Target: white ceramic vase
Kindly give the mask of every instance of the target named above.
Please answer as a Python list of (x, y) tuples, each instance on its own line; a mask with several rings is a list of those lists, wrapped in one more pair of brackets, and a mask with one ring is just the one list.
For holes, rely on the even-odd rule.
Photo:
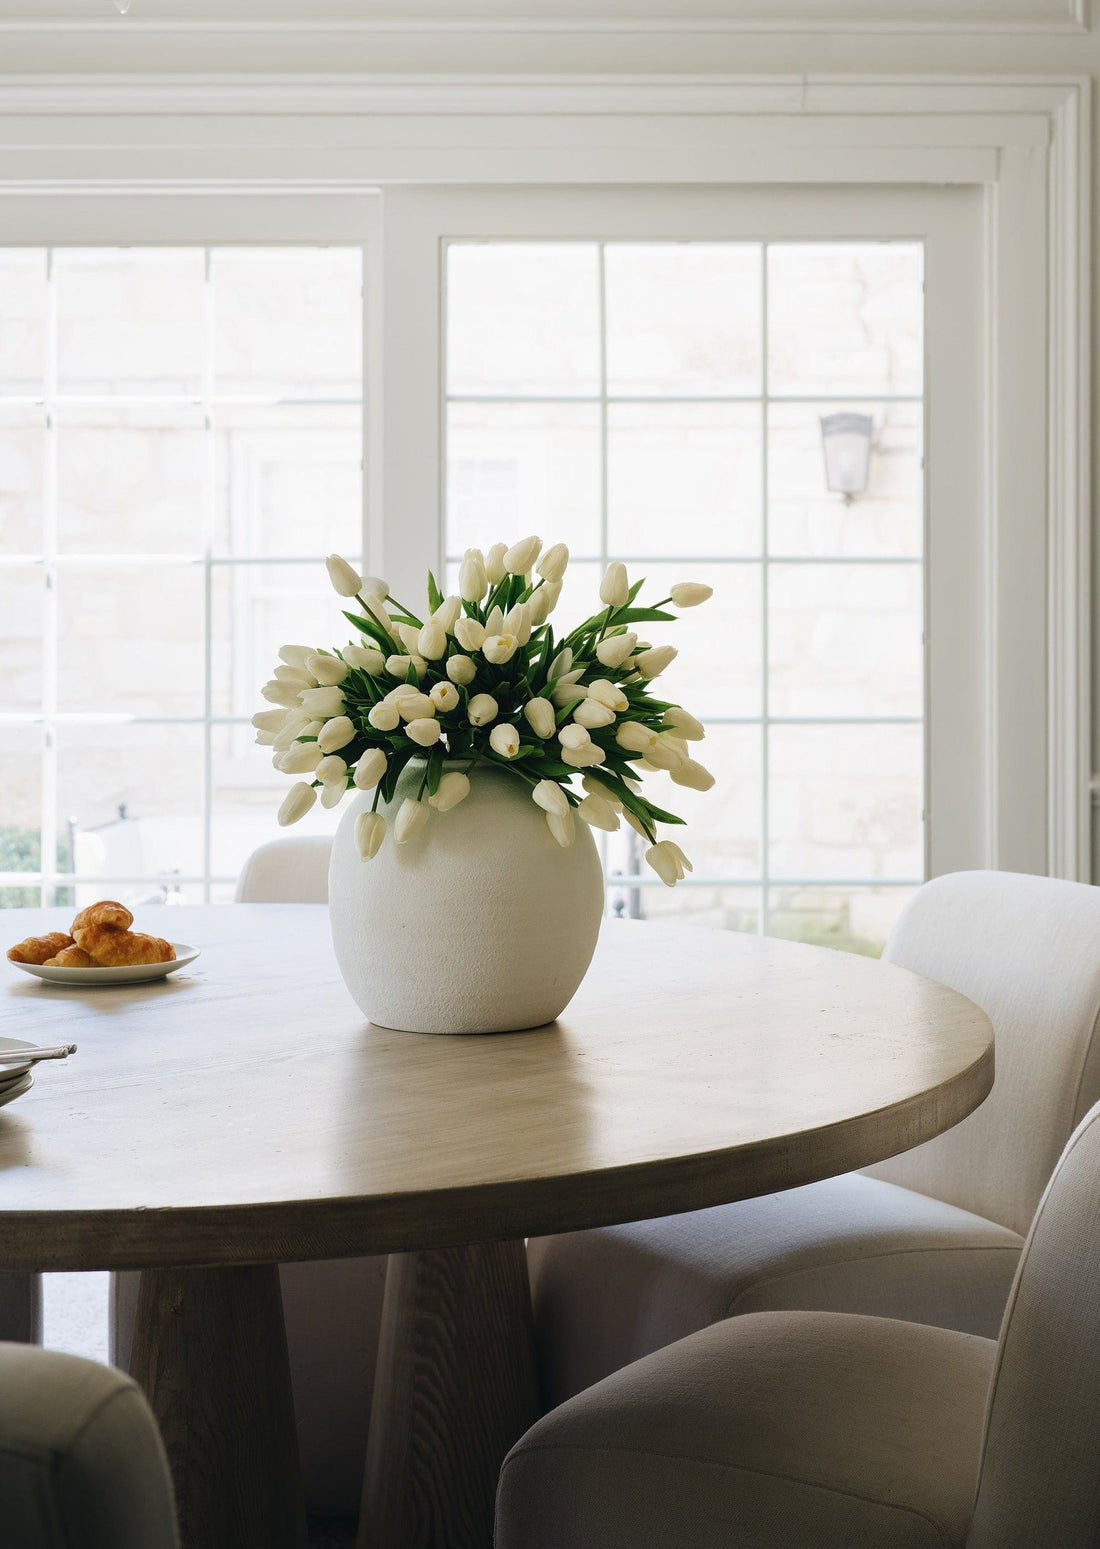
[(394, 1029), (434, 1034), (473, 1034), (533, 1028), (554, 1020), (573, 997), (592, 959), (603, 910), (603, 877), (597, 850), (588, 826), (578, 819), (574, 845), (559, 847), (523, 781), (503, 771), (477, 765), (470, 773), (470, 794), (446, 814), (436, 812), (412, 839), (398, 846), (393, 839), (393, 818), (406, 796), (416, 796), (425, 765), (416, 759), (402, 771), (392, 803), (379, 808), (387, 817), (388, 833), (375, 858), (362, 862), (355, 841), (355, 819), (372, 805), (372, 797), (361, 793), (352, 800), (335, 836), (329, 874), (329, 907), (336, 960), (353, 999), (372, 1022)]

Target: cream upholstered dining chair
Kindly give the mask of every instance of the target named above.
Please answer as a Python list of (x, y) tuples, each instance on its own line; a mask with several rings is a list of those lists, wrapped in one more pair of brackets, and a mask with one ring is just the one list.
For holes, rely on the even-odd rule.
[(132, 1380), (102, 1364), (18, 1344), (0, 1344), (0, 1543), (7, 1549), (177, 1549), (178, 1541), (171, 1482), (159, 1433), (146, 1401)]
[(1012, 873), (974, 872), (947, 875), (924, 885), (908, 904), (888, 941), (884, 958), (964, 993), (987, 1012), (995, 1029), (997, 1074), (992, 1094), (981, 1107), (953, 1130), (872, 1169), (781, 1193), (684, 1215), (531, 1241), (528, 1252), (546, 1398), (555, 1404), (650, 1352), (736, 1313), (793, 1309), (879, 1314), (991, 1337), (996, 1335), (1027, 1225), (1072, 1127), (1100, 1096), (1100, 888)]
[(1094, 1549), (1100, 1538), (1100, 1198), (1100, 1104), (1073, 1135), (1039, 1207), (1015, 1278), (999, 1340), (901, 1321), (844, 1313), (770, 1312), (725, 1320), (619, 1371), (540, 1420), (507, 1456), (497, 1492), (497, 1549), (794, 1549), (965, 1549)]

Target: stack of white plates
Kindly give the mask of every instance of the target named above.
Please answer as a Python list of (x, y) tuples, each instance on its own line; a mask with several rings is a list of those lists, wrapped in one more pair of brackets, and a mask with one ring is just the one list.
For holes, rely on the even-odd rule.
[[(24, 1094), (33, 1084), (32, 1065), (28, 1063), (0, 1063), (0, 1107)], [(35, 1047), (25, 1040), (0, 1038), (0, 1053)]]

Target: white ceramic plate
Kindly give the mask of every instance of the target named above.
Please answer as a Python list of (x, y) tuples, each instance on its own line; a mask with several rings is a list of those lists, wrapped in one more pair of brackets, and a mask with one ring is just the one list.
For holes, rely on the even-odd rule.
[(172, 943), (176, 954), (175, 961), (119, 967), (79, 968), (57, 967), (16, 962), (14, 966), (46, 982), (75, 986), (105, 986), (140, 983), (160, 979), (192, 963), (199, 956), (199, 950), (184, 944)]
[(25, 1093), (33, 1084), (34, 1076), (29, 1072), (19, 1080), (0, 1088), (0, 1107), (14, 1100)]
[[(32, 1068), (30, 1062), (22, 1063), (0, 1064), (0, 1090), (5, 1089), (15, 1082), (22, 1079)], [(5, 1053), (37, 1047), (25, 1040), (0, 1037), (0, 1052)]]

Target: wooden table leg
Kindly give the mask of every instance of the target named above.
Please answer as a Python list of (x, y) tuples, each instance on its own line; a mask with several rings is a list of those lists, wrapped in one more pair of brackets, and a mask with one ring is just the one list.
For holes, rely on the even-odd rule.
[(369, 1435), (358, 1549), (492, 1549), (494, 1497), (499, 1469), (508, 1450), (539, 1415), (538, 1391), (525, 1248), (521, 1242), (393, 1255), (389, 1257)]
[(41, 1308), (42, 1279), (39, 1274), (10, 1272), (0, 1272), (0, 1341), (40, 1343), (42, 1335)]
[(130, 1369), (149, 1399), (161, 1428), (174, 1480), (184, 1549), (305, 1549), (305, 1517), (277, 1266), (204, 1269), (158, 1269), (142, 1271)]

